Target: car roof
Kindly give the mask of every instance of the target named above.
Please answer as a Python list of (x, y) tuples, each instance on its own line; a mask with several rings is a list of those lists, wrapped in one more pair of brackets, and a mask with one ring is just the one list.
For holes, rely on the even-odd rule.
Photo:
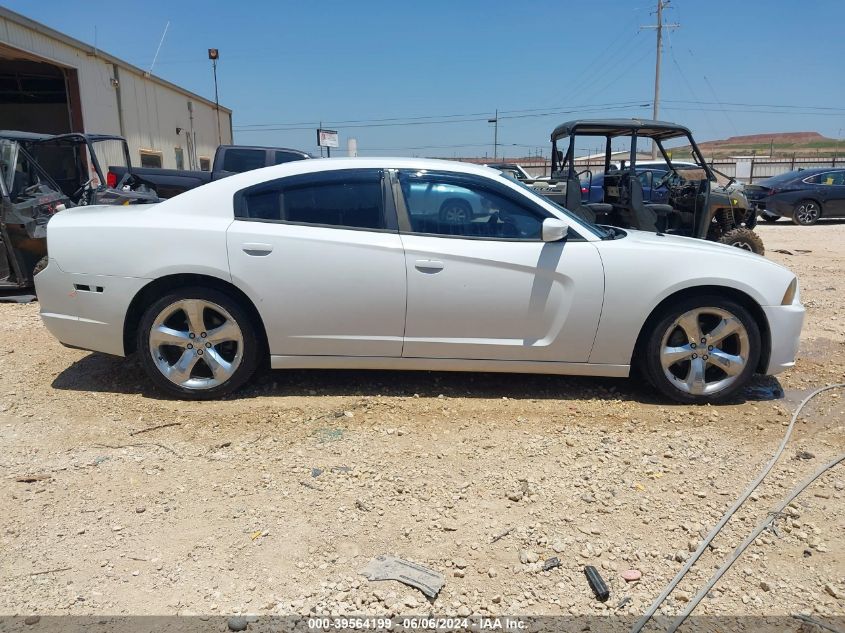
[(393, 168), (437, 171), (441, 170), (500, 177), (502, 173), (497, 169), (477, 164), (438, 159), (399, 157), (340, 157), (336, 158), (319, 158), (303, 161), (294, 161), (238, 174), (239, 178), (251, 174), (256, 181), (264, 181), (273, 169), (279, 172), (279, 177), (283, 176), (331, 170), (348, 169), (364, 169), (368, 168), (379, 169)]
[(16, 141), (40, 141), (49, 138), (54, 135), (49, 134), (37, 133), (12, 130), (0, 130), (0, 138)]
[(668, 139), (691, 134), (690, 130), (684, 126), (669, 122), (653, 120), (631, 118), (633, 119), (580, 119), (567, 122), (556, 127), (551, 136), (552, 141), (574, 134), (615, 137), (632, 135), (635, 130), (637, 135), (648, 138), (663, 139)]
[(292, 148), (270, 146), (250, 145), (221, 145), (217, 148), (226, 150), (233, 149), (258, 150), (268, 150), (288, 152), (300, 155), (306, 158), (313, 158), (313, 156), (307, 152), (298, 149)]

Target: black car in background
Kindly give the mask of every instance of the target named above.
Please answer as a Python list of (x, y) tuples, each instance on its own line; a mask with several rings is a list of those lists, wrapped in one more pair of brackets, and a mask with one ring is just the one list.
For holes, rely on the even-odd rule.
[(757, 183), (745, 186), (746, 197), (766, 221), (775, 221), (780, 217), (790, 218), (795, 224), (807, 226), (814, 224), (821, 218), (845, 218), (845, 168), (836, 168), (827, 167), (792, 171), (762, 180)]

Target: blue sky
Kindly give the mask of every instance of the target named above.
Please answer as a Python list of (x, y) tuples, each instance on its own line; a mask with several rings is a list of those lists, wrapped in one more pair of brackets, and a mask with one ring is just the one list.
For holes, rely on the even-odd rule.
[[(218, 72), (221, 104), (234, 109), (235, 142), (295, 147), (315, 152), (315, 126), (320, 121), (340, 131), (342, 148), (353, 135), (363, 155), (492, 156), (493, 126), (486, 121), (499, 108), (499, 141), (508, 157), (548, 150), (548, 134), (557, 123), (577, 117), (650, 116), (653, 93), (655, 34), (638, 26), (654, 23), (655, 0), (550, 1), (520, 2), (461, 0), (321, 2), (209, 2), (148, 0), (132, 4), (94, 0), (70, 3), (65, 0), (4, 0), (5, 6), (81, 40), (96, 46), (139, 67), (149, 68), (167, 21), (171, 22), (153, 73), (212, 99), (213, 86), (207, 48), (218, 47), (221, 56)], [(663, 19), (681, 24), (665, 38), (660, 118), (690, 125), (699, 140), (778, 131), (816, 131), (833, 138), (845, 136), (845, 3), (841, 0), (707, 0), (673, 0)]]

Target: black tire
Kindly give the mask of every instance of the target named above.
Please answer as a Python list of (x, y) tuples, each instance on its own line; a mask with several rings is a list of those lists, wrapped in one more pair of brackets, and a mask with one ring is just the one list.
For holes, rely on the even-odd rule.
[(773, 214), (764, 211), (760, 213), (760, 217), (765, 221), (769, 223), (774, 223), (780, 220), (781, 216)]
[(746, 212), (747, 216), (743, 224), (745, 228), (752, 230), (755, 228), (758, 222), (758, 217), (756, 211), (750, 210)]
[(455, 199), (448, 199), (440, 206), (439, 216), (441, 222), (455, 224), (464, 224), (468, 222), (472, 219), (472, 208), (465, 200)]
[[(211, 288), (191, 287), (173, 290), (150, 305), (141, 318), (137, 334), (137, 348), (142, 367), (156, 387), (167, 395), (181, 399), (200, 400), (209, 400), (222, 397), (239, 389), (251, 378), (259, 365), (262, 348), (257, 332), (257, 325), (244, 308), (228, 294)], [(230, 316), (239, 330), (241, 341), (229, 341), (218, 344), (205, 343), (205, 347), (210, 348), (231, 365), (238, 359), (236, 367), (222, 383), (208, 386), (201, 385), (189, 387), (178, 384), (166, 376), (156, 363), (167, 363), (165, 356), (172, 354), (174, 358), (188, 353), (187, 349), (174, 345), (167, 345), (157, 348), (157, 359), (152, 353), (150, 337), (151, 331), (156, 321), (177, 303), (197, 301), (206, 306), (200, 310), (204, 328), (208, 327), (209, 336), (213, 333), (212, 325), (222, 317), (225, 324)], [(204, 381), (210, 383), (218, 378), (204, 358), (198, 358), (188, 372), (188, 378), (198, 383)], [(203, 339), (198, 335), (188, 342), (187, 348), (198, 342), (195, 348), (198, 355), (204, 354)], [(187, 312), (181, 312), (185, 322), (186, 337), (192, 328), (188, 324)], [(181, 311), (177, 308), (172, 318), (179, 319)], [(167, 321), (168, 327), (182, 330)], [(222, 312), (217, 312), (216, 308), (222, 308)]]
[[(644, 341), (637, 353), (639, 370), (652, 386), (669, 399), (682, 403), (693, 404), (705, 404), (727, 400), (746, 385), (755, 372), (761, 353), (762, 341), (758, 324), (748, 310), (737, 302), (715, 295), (703, 295), (696, 297), (688, 297), (665, 308), (651, 320), (650, 330), (645, 333)], [(713, 347), (722, 346), (724, 353), (739, 354), (744, 343), (747, 347), (745, 354), (745, 364), (733, 381), (710, 393), (691, 393), (680, 388), (686, 362), (687, 378), (691, 374), (692, 360), (683, 360), (664, 370), (661, 353), (665, 338), (668, 345), (692, 345), (691, 341), (687, 341), (686, 331), (678, 325), (680, 318), (691, 311), (703, 311), (699, 321), (702, 325), (701, 330), (707, 336), (722, 321), (720, 314), (708, 314), (706, 310), (721, 311), (735, 317), (743, 327), (747, 340), (743, 343), (740, 334), (730, 335)], [(722, 375), (723, 379), (730, 377), (704, 355), (712, 352), (712, 347), (699, 350), (700, 358), (697, 362), (704, 363), (706, 376), (710, 376), (714, 388)], [(675, 376), (677, 380), (671, 380), (666, 372)], [(681, 341), (676, 340), (680, 334)]]
[(759, 255), (763, 255), (765, 251), (764, 245), (761, 238), (755, 232), (748, 228), (741, 227), (733, 229), (723, 234), (719, 238), (717, 242), (753, 252)]
[(795, 206), (793, 212), (792, 220), (794, 224), (802, 226), (810, 226), (815, 224), (821, 216), (822, 209), (819, 203), (813, 200), (806, 199), (798, 202)]

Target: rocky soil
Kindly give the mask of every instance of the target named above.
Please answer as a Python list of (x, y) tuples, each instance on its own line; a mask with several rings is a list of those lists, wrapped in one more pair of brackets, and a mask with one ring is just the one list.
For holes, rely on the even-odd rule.
[[(759, 228), (770, 257), (798, 272), (808, 312), (798, 366), (775, 379), (760, 379), (739, 401), (719, 406), (693, 407), (668, 404), (634, 381), (512, 375), (317, 371), (270, 372), (236, 398), (210, 403), (173, 402), (152, 391), (136, 363), (61, 347), (40, 324), (36, 305), (0, 305), (0, 548), (0, 613), (5, 614), (563, 614), (641, 614), (775, 450), (798, 401), (815, 387), (845, 379), (845, 223), (796, 228), (783, 222)], [(695, 613), (718, 615), (845, 615), (845, 464), (819, 479), (750, 547)], [(666, 603), (663, 613), (677, 613), (736, 545), (799, 480), (845, 449), (845, 391), (826, 392), (807, 407), (779, 464)], [(447, 582), (435, 601), (396, 581), (371, 582), (357, 573), (373, 556), (387, 552), (443, 572)], [(597, 566), (610, 588), (610, 600), (597, 602), (584, 579), (584, 565)], [(554, 556), (561, 565), (543, 572), (543, 563)]]

